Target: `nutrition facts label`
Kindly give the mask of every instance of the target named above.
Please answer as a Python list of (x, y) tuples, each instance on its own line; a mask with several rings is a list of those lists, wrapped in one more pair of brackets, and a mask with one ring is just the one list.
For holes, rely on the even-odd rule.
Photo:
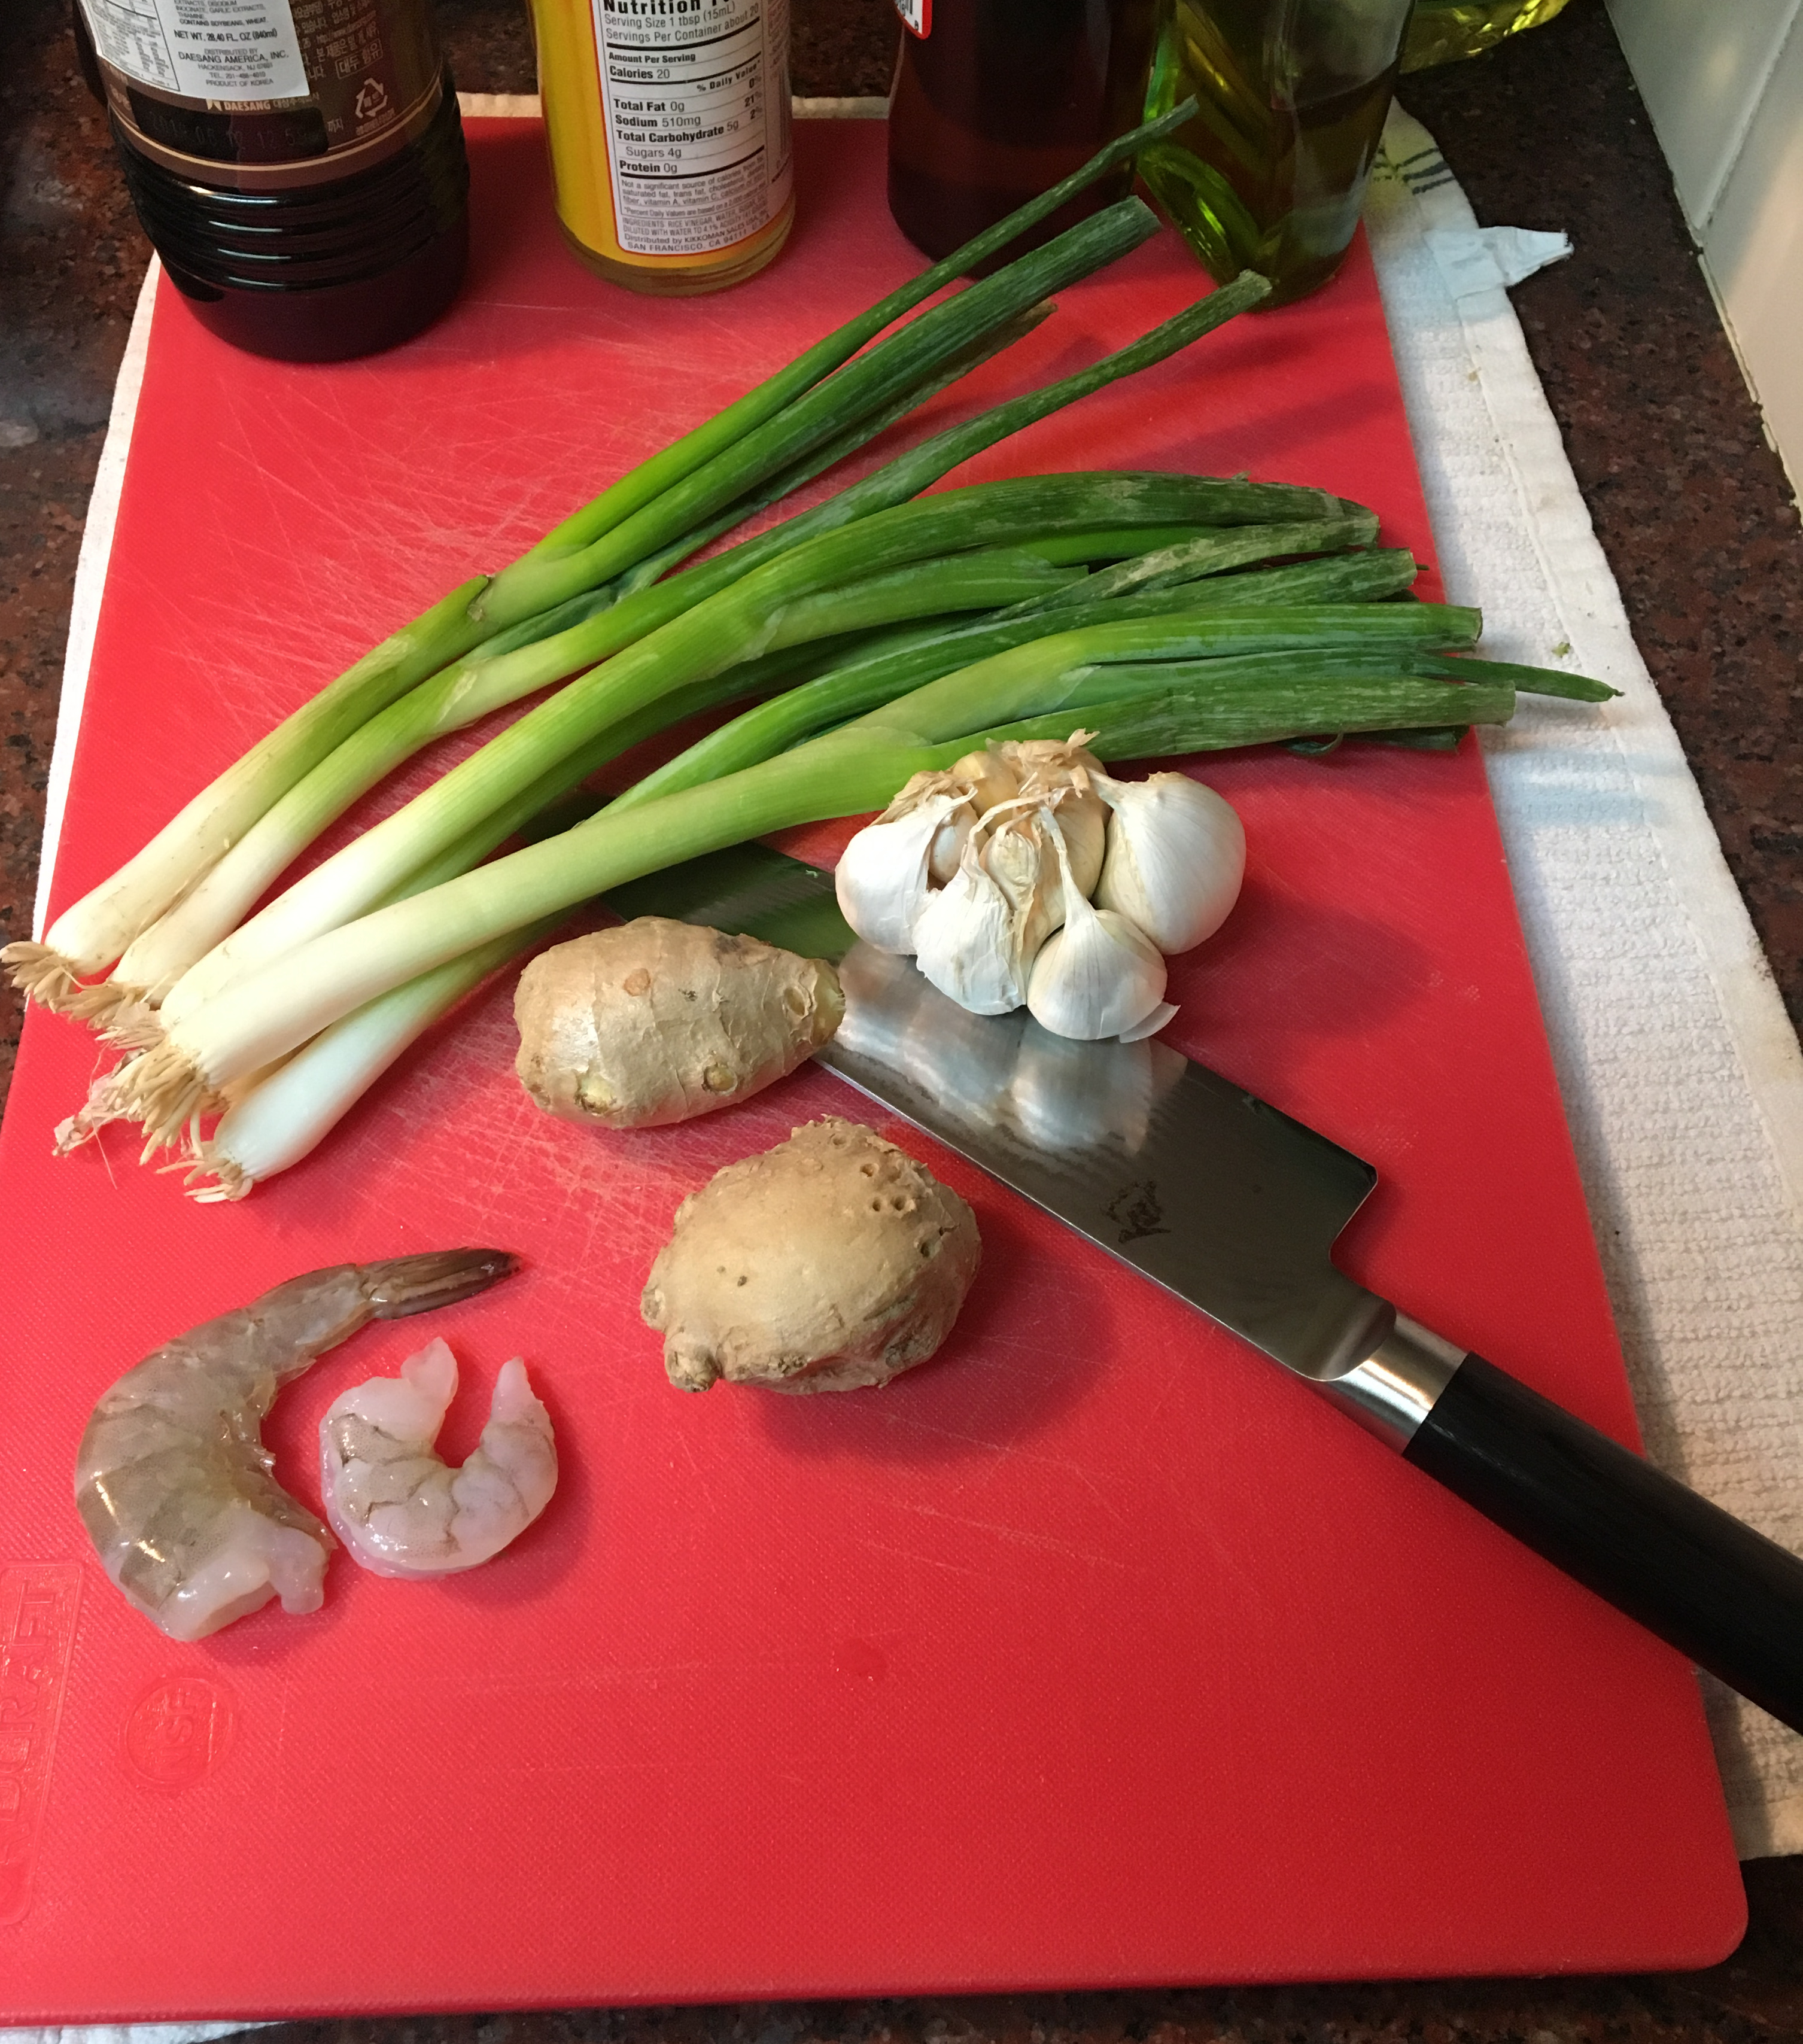
[(617, 237), (622, 250), (640, 254), (690, 256), (724, 248), (759, 231), (786, 204), (791, 176), (786, 63), (788, 0), (592, 0), (602, 77)]
[(287, 0), (82, 0), (98, 57), (127, 77), (174, 94), (225, 106), (305, 98), (309, 89)]

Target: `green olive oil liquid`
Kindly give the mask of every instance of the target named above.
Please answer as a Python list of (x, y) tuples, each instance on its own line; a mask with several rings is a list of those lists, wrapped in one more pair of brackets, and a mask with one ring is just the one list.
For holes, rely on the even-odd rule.
[(1322, 285), (1336, 270), (1356, 229), (1368, 171), (1377, 151), (1398, 66), (1394, 57), (1374, 75), (1336, 90), (1331, 71), (1266, 48), (1270, 0), (1171, 0), (1155, 65), (1147, 112), (1155, 115), (1194, 92), (1203, 110), (1171, 137), (1141, 153), (1139, 171), (1211, 274), (1224, 282), (1250, 269), (1271, 278), (1275, 287), (1268, 305), (1283, 305)]

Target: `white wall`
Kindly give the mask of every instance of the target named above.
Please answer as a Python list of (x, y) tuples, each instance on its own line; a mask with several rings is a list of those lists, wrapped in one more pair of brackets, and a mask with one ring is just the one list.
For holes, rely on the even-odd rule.
[(1803, 490), (1803, 0), (1609, 0), (1613, 21), (1669, 162), (1680, 199), (1731, 334), (1793, 482)]

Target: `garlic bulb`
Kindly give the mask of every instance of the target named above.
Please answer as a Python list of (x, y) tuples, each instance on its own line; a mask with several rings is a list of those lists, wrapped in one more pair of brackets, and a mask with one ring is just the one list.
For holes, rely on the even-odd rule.
[(1021, 796), (1061, 794), (1057, 814), (1077, 886), (1086, 897), (1093, 895), (1104, 860), (1108, 810), (1094, 784), (1104, 777), (1099, 760), (1083, 748), (1084, 741), (1094, 734), (1078, 729), (1068, 741), (1005, 741), (995, 749), (1018, 777)]
[(1240, 893), (1245, 866), (1245, 833), (1236, 812), (1217, 792), (1180, 773), (1164, 772), (1131, 784), (1098, 776), (1095, 785), (1113, 812), (1108, 827), (1106, 854), (1093, 896), (1098, 905), (1124, 916), (1167, 955), (1186, 951), (1214, 932), (1225, 920)]
[(1065, 923), (1038, 952), (1029, 979), (1026, 1003), (1035, 1020), (1056, 1035), (1093, 1041), (1134, 1030), (1163, 1005), (1167, 974), (1164, 961), (1154, 943), (1125, 917), (1114, 911), (1094, 909), (1077, 889), (1057, 818), (1052, 817), (1050, 827), (1059, 849), (1065, 889)]
[(936, 988), (973, 1013), (992, 1016), (1008, 1012), (1021, 1005), (1025, 993), (1013, 936), (1014, 912), (1008, 898), (980, 863), (978, 840), (975, 834), (967, 840), (957, 874), (945, 887), (928, 894), (913, 926), (912, 946), (921, 971)]
[(941, 828), (967, 801), (956, 790), (921, 791), (910, 799), (916, 782), (928, 777), (915, 776), (879, 819), (854, 835), (842, 854), (835, 872), (835, 890), (841, 912), (860, 938), (882, 950), (904, 955), (913, 951), (913, 928), (931, 893), (929, 866), (933, 844)]

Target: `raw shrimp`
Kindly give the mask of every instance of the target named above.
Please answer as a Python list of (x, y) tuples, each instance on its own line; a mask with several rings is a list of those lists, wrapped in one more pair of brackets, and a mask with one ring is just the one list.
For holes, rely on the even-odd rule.
[(342, 1394), (330, 1407), (321, 1427), (322, 1496), (331, 1525), (355, 1558), (375, 1573), (394, 1577), (430, 1577), (474, 1566), (497, 1554), (541, 1513), (555, 1489), (558, 1468), (549, 1416), (530, 1387), (522, 1360), (504, 1363), (495, 1383), (489, 1419), (476, 1447), (459, 1469), (449, 1468), (432, 1447), (457, 1386), (457, 1364), (447, 1343), (438, 1339), (402, 1364), (399, 1377), (373, 1379)]
[(331, 1538), (323, 1525), (276, 1485), (259, 1429), (280, 1389), (372, 1318), (394, 1319), (467, 1298), (510, 1272), (516, 1260), (505, 1251), (482, 1249), (437, 1252), (315, 1271), (279, 1285), (244, 1307), (204, 1324), (159, 1349), (120, 1378), (101, 1397), (80, 1441), (75, 1476), (76, 1505), (108, 1573), (130, 1602), (172, 1639), (198, 1640), (279, 1596), (290, 1613), (318, 1609)]

